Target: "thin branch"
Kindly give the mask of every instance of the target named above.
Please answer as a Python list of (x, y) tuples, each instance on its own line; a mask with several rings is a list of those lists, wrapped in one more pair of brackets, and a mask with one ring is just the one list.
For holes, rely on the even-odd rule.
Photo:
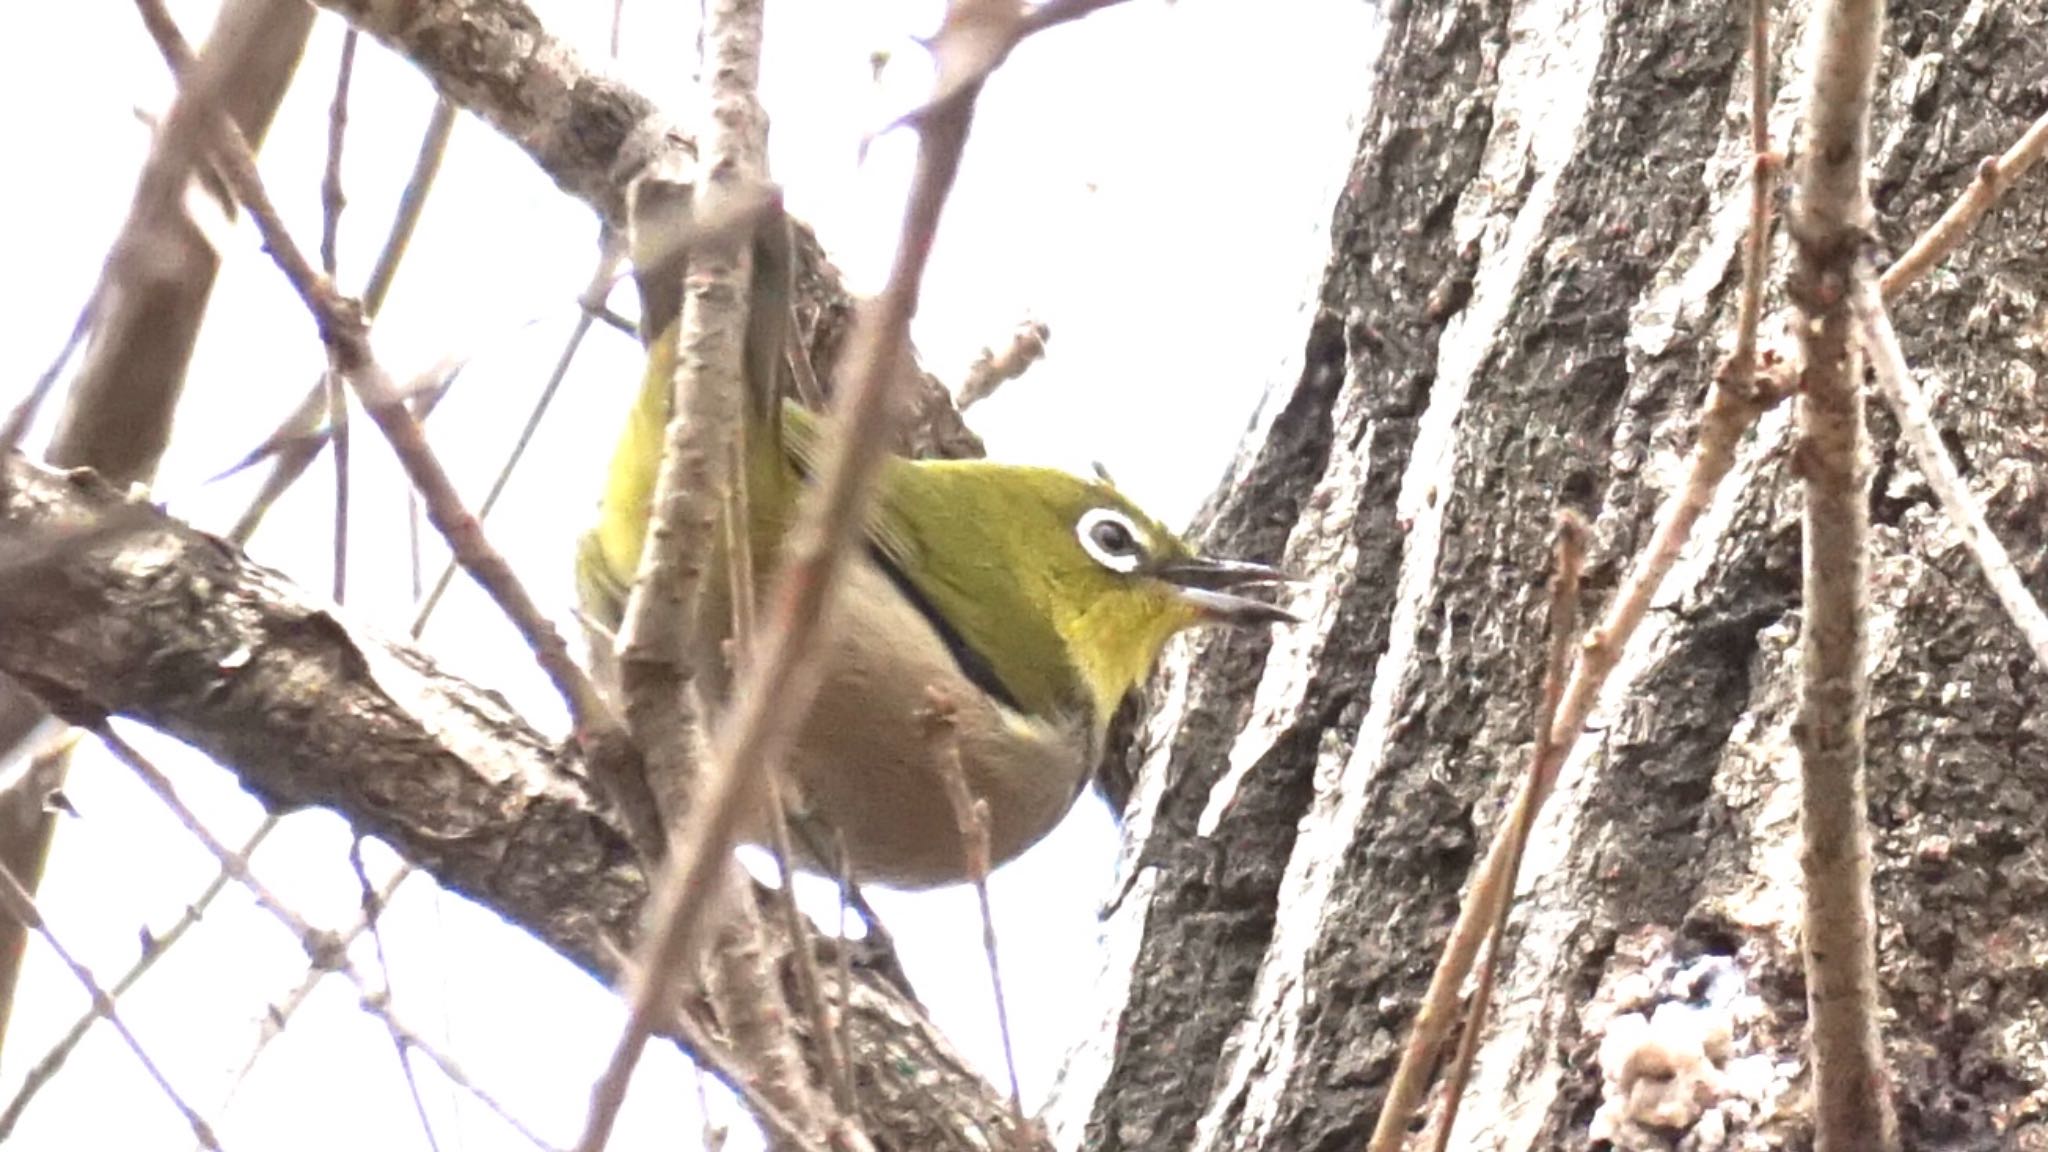
[(974, 796), (967, 782), (959, 748), (957, 704), (935, 688), (927, 688), (930, 699), (926, 738), (935, 748), (948, 801), (953, 810), (965, 857), (965, 870), (975, 889), (982, 923), (982, 940), (1008, 1078), (1012, 1119), (1021, 1132), (1027, 1123), (1023, 1108), (1006, 996), (1001, 976), (998, 945), (987, 882), (990, 866), (989, 812), (987, 802)]
[(794, 1152), (826, 1152), (825, 1148), (802, 1130), (795, 1120), (783, 1113), (776, 1104), (759, 1093), (745, 1067), (734, 1055), (711, 1037), (689, 1016), (679, 1013), (670, 1017), (669, 1023), (675, 1028), (695, 1060), (708, 1068), (746, 1103), (749, 1112), (777, 1141), (776, 1147), (787, 1147)]
[[(627, 595), (616, 650), (625, 714), (675, 846), (718, 797), (704, 797), (703, 728), (696, 707), (697, 660), (722, 660), (712, 636), (696, 636), (697, 609), (723, 510), (730, 534), (744, 537), (745, 526), (731, 524), (744, 405), (767, 406), (762, 419), (777, 419), (774, 376), (750, 378), (747, 348), (755, 269), (751, 231), (712, 239), (697, 222), (727, 213), (765, 188), (767, 119), (757, 97), (765, 14), (758, 0), (706, 4), (700, 31), (701, 77), (709, 110), (699, 144), (698, 182), (664, 170), (642, 175), (631, 191), (632, 247), (642, 295), (643, 337), (650, 345), (650, 374), (668, 367), (667, 424), (635, 575)], [(730, 897), (708, 989), (742, 1052), (752, 1059), (761, 1092), (805, 1134), (834, 1131), (841, 1123), (813, 1104), (785, 1032), (765, 1022), (787, 1019), (779, 988), (755, 970), (764, 964), (757, 911), (744, 892)], [(608, 1142), (638, 1057), (675, 984), (698, 971), (695, 948), (662, 951), (657, 926), (636, 959), (627, 1026), (595, 1084), (578, 1149), (595, 1152)], [(714, 902), (715, 878), (707, 871), (664, 879), (672, 898), (699, 907)], [(742, 587), (732, 586), (733, 611), (747, 616)], [(790, 946), (807, 949), (807, 936), (797, 924)], [(772, 306), (786, 315), (787, 296), (776, 295)], [(778, 214), (762, 227), (786, 227)], [(728, 819), (741, 806), (727, 800)]]
[[(187, 904), (177, 921), (161, 934), (144, 931), (142, 952), (109, 990), (108, 1001), (117, 1001), (140, 981), (202, 918), (230, 881), (229, 872), (223, 867), (197, 896)], [(4, 1142), (40, 1089), (57, 1075), (100, 1014), (95, 1006), (78, 1018), (66, 1032), (25, 1074), (23, 1082), (0, 1116), (0, 1142)], [(277, 816), (266, 816), (237, 853), (242, 859), (250, 856), (279, 824)]]
[(1889, 299), (1896, 297), (1960, 245), (1984, 214), (2048, 151), (2048, 112), (2044, 112), (2004, 154), (1982, 160), (1969, 187), (1913, 245), (1883, 273), (1880, 283), (1882, 298)]
[[(1656, 528), (1596, 627), (1587, 634), (1559, 700), (1548, 740), (1542, 740), (1515, 804), (1518, 808), (1526, 794), (1532, 809), (1538, 809), (1584, 731), (1604, 687), (1661, 586), (1736, 459), (1737, 446), (1760, 415), (1783, 400), (1788, 389), (1756, 366), (1755, 337), (1768, 230), (1768, 179), (1772, 174), (1766, 130), (1753, 129), (1752, 144), (1764, 143), (1752, 164), (1752, 211), (1734, 355), (1716, 370), (1700, 420), (1700, 429), (1679, 486), (1661, 510)], [(1509, 836), (1496, 836), (1464, 902), (1417, 1014), (1369, 1144), (1371, 1152), (1394, 1152), (1401, 1147), (1410, 1117), (1421, 1102), (1438, 1049), (1454, 1018), (1459, 993), (1491, 922), (1480, 910), (1491, 905), (1491, 892), (1511, 885)], [(1753, 65), (1757, 84), (1767, 83), (1767, 66), (1762, 57)], [(1765, 36), (1752, 34), (1752, 50), (1768, 44)]]
[(66, 367), (92, 329), (104, 288), (97, 286), (81, 309), (59, 353), (39, 377), (24, 398), (11, 410), (6, 424), (0, 427), (0, 456), (18, 450), (37, 413)]
[(1870, 110), (1884, 19), (1883, 0), (1832, 0), (1820, 12), (1811, 96), (1804, 113), (1792, 234), (1796, 247), (1788, 291), (1804, 315), (1798, 328), (1804, 359), (1793, 462), (1804, 489), (1800, 705), (1792, 731), (1800, 755), (1805, 912), (1802, 933), (1810, 1015), (1817, 1152), (1891, 1152), (1899, 1142), (1877, 1022), (1878, 981), (1866, 803), (1864, 726), (1867, 703), (1868, 466), (1860, 355), (1848, 299), (1862, 266), (1873, 213), (1865, 190)]
[(555, 1152), (556, 1147), (518, 1118), (505, 1103), (478, 1085), (458, 1063), (405, 1024), (393, 1013), (386, 998), (370, 990), (360, 975), (352, 966), (344, 965), (338, 971), (354, 983), (361, 998), (361, 1006), (383, 1022), (401, 1048), (407, 1052), (417, 1052), (428, 1059), (445, 1078), (483, 1106), (533, 1147), (544, 1152)]
[(779, 789), (770, 814), (770, 848), (778, 869), (776, 900), (785, 931), (792, 944), (791, 960), (797, 976), (798, 996), (815, 1037), (820, 1079), (830, 1089), (834, 1105), (845, 1118), (857, 1115), (853, 1082), (816, 960), (810, 924), (798, 906), (794, 891), (794, 871), (786, 808)]
[[(351, 870), (357, 880), (363, 921), (370, 937), (380, 985), (377, 996), (381, 1003), (388, 1003), (393, 993), (392, 974), (381, 926), (381, 915), (384, 905), (369, 877), (362, 850), (365, 837), (358, 833), (351, 841), (347, 856)], [(408, 1047), (388, 1013), (377, 1013), (387, 1027), (404, 1081), (429, 1152), (440, 1152), (440, 1146), (415, 1073), (408, 1055)]]
[(136, 773), (172, 814), (231, 877), (249, 891), (259, 906), (297, 938), (315, 970), (339, 972), (355, 987), (364, 1007), (383, 1021), (401, 1048), (418, 1051), (434, 1062), (444, 1076), (485, 1105), (538, 1148), (550, 1147), (465, 1074), (457, 1063), (396, 1018), (389, 1005), (388, 990), (373, 987), (349, 959), (342, 935), (316, 928), (251, 871), (247, 858), (230, 850), (183, 801), (170, 779), (148, 758), (103, 723), (92, 730), (109, 752)]
[[(1575, 511), (1560, 510), (1554, 533), (1554, 569), (1548, 611), (1549, 636), (1534, 725), (1535, 749), (1530, 768), (1547, 760), (1555, 720), (1569, 670), (1580, 600), (1580, 580), (1586, 557), (1589, 528)], [(1481, 966), (1457, 1053), (1445, 1078), (1444, 1107), (1437, 1129), (1435, 1152), (1446, 1152), (1486, 1022), (1502, 958), (1501, 951), (1512, 901), (1512, 885), (1494, 889), (1494, 907), (1485, 910), (1492, 918), (1485, 961)], [(1511, 845), (1507, 876), (1517, 875), (1542, 800), (1532, 787), (1524, 786), (1511, 807), (1505, 827)]]
[(87, 991), (97, 1015), (107, 1020), (159, 1089), (186, 1120), (196, 1138), (203, 1147), (219, 1152), (220, 1146), (211, 1127), (177, 1092), (116, 1011), (113, 997), (102, 988), (87, 967), (72, 955), (43, 919), (32, 898), (11, 871), (0, 866), (0, 912), (41, 935), (51, 950)]
[[(38, 881), (45, 873), (54, 839), (63, 786), (78, 739), (76, 731), (66, 728), (27, 755), (19, 770), (0, 781), (0, 865), (26, 881)], [(5, 1039), (18, 997), (21, 968), (27, 949), (27, 927), (0, 916), (0, 1039)], [(17, 741), (27, 745), (27, 736), (42, 727), (47, 714), (37, 698), (26, 693), (10, 679), (0, 678), (0, 725), (10, 720), (27, 721), (27, 731), (11, 739), (13, 731), (0, 732), (0, 749)], [(0, 1120), (0, 1141), (5, 1139), (6, 1120)], [(0, 583), (4, 583), (6, 564), (0, 561)], [(0, 476), (0, 489), (5, 489), (5, 478)], [(0, 750), (0, 762), (8, 755)]]
[[(743, 873), (729, 870), (720, 875), (727, 890), (714, 898), (722, 909), (715, 927), (716, 935), (703, 966), (703, 990), (719, 1025), (759, 1097), (771, 1103), (793, 1126), (820, 1142), (829, 1140), (850, 1151), (872, 1152), (870, 1142), (812, 1085), (805, 1061), (794, 1045), (797, 1032), (777, 968), (770, 957), (771, 944), (760, 910), (765, 898)], [(781, 943), (790, 949), (809, 948), (809, 934), (801, 933)]]
[(342, 180), (342, 155), (348, 117), (348, 101), (359, 34), (352, 26), (344, 33), (333, 95), (330, 101), (326, 161), (321, 185), (322, 227), (320, 246), (321, 267), (330, 278), (334, 278), (338, 265), (339, 223), (346, 201)]
[[(728, 858), (751, 783), (779, 770), (794, 729), (808, 711), (821, 672), (812, 654), (822, 639), (827, 608), (845, 560), (864, 524), (865, 509), (895, 424), (890, 383), (908, 348), (908, 325), (916, 307), (937, 224), (961, 160), (978, 83), (922, 121), (917, 161), (896, 259), (884, 289), (857, 325), (846, 361), (847, 384), (839, 390), (843, 408), (818, 487), (807, 493), (772, 599), (768, 633), (735, 690), (731, 711), (715, 735), (688, 824), (656, 891), (659, 904), (636, 956), (636, 976), (626, 1028), (593, 1090), (592, 1118), (579, 1152), (598, 1152), (609, 1135), (609, 1122), (639, 1056), (676, 979), (690, 969), (710, 903), (711, 881)], [(955, 4), (947, 14), (952, 25), (965, 4)]]
[[(271, 455), (277, 459), (258, 492), (227, 536), (238, 544), (247, 542), (270, 507), (310, 466), (327, 442), (328, 429), (322, 419), (328, 379), (324, 373), (298, 406), (258, 448), (226, 472), (240, 471)], [(455, 107), (444, 98), (436, 104), (416, 153), (414, 165), (362, 296), (365, 316), (374, 319), (381, 310), (423, 211), (445, 153), (455, 120)]]
[[(518, 436), (477, 510), (478, 521), (488, 520), (549, 409), (613, 282), (623, 255), (617, 236), (607, 230), (600, 239), (600, 253), (592, 279), (578, 298), (579, 315), (553, 369)], [(458, 565), (451, 556), (418, 609), (410, 633), (418, 639), (450, 583)]]
[(1782, 162), (1772, 148), (1769, 123), (1771, 71), (1769, 28), (1769, 0), (1749, 0), (1750, 119), (1751, 165), (1749, 222), (1743, 245), (1743, 260), (1734, 345), (1719, 374), (1725, 385), (1751, 391), (1757, 365), (1757, 342), (1769, 256), (1772, 186)]
[(1859, 280), (1853, 304), (1879, 388), (1899, 421), (1901, 434), (1951, 524), (1955, 526), (1998, 600), (2032, 652), (2040, 669), (2048, 673), (2048, 615), (2033, 597), (1947, 451), (1925, 397), (1912, 376), (1882, 299), (1868, 290), (1868, 283)]
[[(268, 1005), (262, 1015), (257, 1036), (243, 1062), (231, 1079), (220, 1101), (218, 1111), (225, 1112), (272, 1041), (282, 1034), (299, 1009), (332, 970), (310, 965), (299, 984), (281, 1001)], [(380, 907), (389, 903), (400, 885), (414, 873), (416, 867), (406, 861), (376, 889), (376, 902)], [(345, 955), (359, 937), (369, 930), (370, 920), (367, 914), (359, 913), (355, 923), (338, 934), (338, 950)], [(223, 869), (220, 875), (224, 879), (228, 874)]]
[[(659, 825), (650, 799), (619, 785), (639, 778), (632, 747), (595, 686), (571, 657), (565, 642), (462, 504), (450, 477), (432, 452), (401, 391), (371, 353), (362, 306), (337, 295), (330, 281), (316, 273), (284, 227), (262, 186), (246, 143), (232, 123), (215, 118), (210, 125), (215, 157), (229, 185), (254, 221), (267, 251), (317, 321), (322, 336), (374, 422), (385, 435), (437, 528), (465, 567), (513, 623), (566, 704), (578, 738), (588, 750), (593, 774), (614, 787), (613, 796), (647, 851), (655, 851)], [(136, 0), (140, 9), (161, 11), (162, 0)]]
[(752, 260), (742, 239), (689, 251), (685, 269), (682, 250), (666, 250), (661, 237), (682, 230), (669, 222), (692, 213), (697, 196), (716, 197), (716, 180), (700, 189), (679, 174), (644, 177), (633, 189), (631, 240), (650, 332), (650, 376), (668, 368), (668, 416), (640, 554), (618, 631), (616, 650), (623, 717), (641, 753), (664, 826), (672, 837), (687, 808), (703, 734), (696, 704), (693, 618), (714, 547), (721, 493), (729, 483), (730, 446), (740, 425), (744, 338)]
[[(348, 114), (348, 101), (359, 34), (351, 27), (344, 35), (329, 116), (328, 150), (321, 188), (323, 213), (320, 249), (322, 271), (332, 281), (337, 275), (340, 218), (346, 201), (342, 181), (342, 157)], [(332, 594), (337, 604), (346, 603), (350, 477), (348, 414), (344, 382), (330, 348), (328, 371), (322, 376), (327, 403), (327, 423), (334, 450), (334, 517), (332, 551)]]
[(963, 98), (971, 102), (980, 88), (1022, 42), (1033, 35), (1115, 5), (1123, 0), (1051, 0), (1025, 9), (1011, 0), (954, 0), (948, 7), (944, 25), (930, 44), (939, 74), (927, 102), (897, 118), (882, 131), (921, 126), (926, 118), (952, 106)]

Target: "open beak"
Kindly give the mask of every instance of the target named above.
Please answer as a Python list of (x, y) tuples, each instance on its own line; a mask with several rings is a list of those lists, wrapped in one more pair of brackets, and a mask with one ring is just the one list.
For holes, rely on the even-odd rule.
[(1205, 621), (1236, 626), (1251, 626), (1278, 623), (1300, 623), (1298, 616), (1277, 605), (1232, 591), (1237, 589), (1266, 588), (1295, 581), (1278, 569), (1260, 563), (1207, 557), (1195, 557), (1163, 564), (1153, 575), (1174, 587), (1182, 601), (1194, 607)]

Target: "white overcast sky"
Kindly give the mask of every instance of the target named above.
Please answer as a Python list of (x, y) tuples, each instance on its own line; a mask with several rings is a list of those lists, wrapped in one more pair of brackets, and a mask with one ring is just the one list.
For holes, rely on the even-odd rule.
[[(988, 88), (938, 245), (915, 335), (925, 364), (947, 380), (1027, 318), (1051, 325), (1050, 357), (971, 415), (995, 456), (1080, 469), (1100, 460), (1137, 501), (1181, 524), (1209, 493), (1269, 388), (1291, 384), (1327, 250), (1327, 218), (1351, 156), (1373, 64), (1373, 10), (1362, 0), (1139, 0), (1027, 44)], [(78, 0), (11, 7), (0, 47), (0, 145), (15, 162), (0, 205), (0, 405), (10, 405), (59, 347), (123, 217), (150, 140), (143, 118), (167, 107), (171, 81), (127, 3)], [(482, 493), (555, 359), (594, 259), (595, 220), (482, 124), (465, 117), (374, 341), (400, 378), (453, 354), (473, 358), (430, 430), (472, 500)], [(299, 982), (304, 955), (246, 896), (231, 896), (120, 1005), (125, 1018), (230, 1148), (425, 1149), (387, 1037), (338, 977), (325, 984), (225, 1111), (219, 1105), (266, 1008)], [(415, 877), (387, 915), (398, 1011), (552, 1142), (570, 1142), (619, 1017), (610, 995), (519, 932)], [(933, 26), (935, 3), (770, 0), (764, 83), (774, 174), (856, 290), (877, 287), (892, 250), (912, 139), (885, 136), (859, 161), (861, 138), (917, 99), (926, 77), (913, 36)], [(254, 488), (252, 477), (206, 482), (260, 439), (312, 380), (323, 356), (309, 321), (243, 225), (222, 240), (228, 257), (155, 496), (202, 527), (225, 531)], [(41, 905), (68, 945), (110, 983), (136, 954), (139, 929), (167, 926), (214, 874), (212, 861), (118, 765), (94, 754), (79, 760)], [(1095, 969), (1096, 912), (1113, 879), (1114, 824), (1093, 800), (992, 885), (1027, 1103), (1041, 1102), (1077, 1023), (1069, 1009)], [(599, 328), (488, 530), (541, 600), (567, 625), (570, 543), (587, 520), (621, 410), (638, 379), (637, 347)], [(343, 287), (359, 289), (408, 170), (433, 94), (411, 67), (366, 42), (358, 62), (346, 148)], [(103, 1026), (30, 1108), (10, 1148), (184, 1147), (183, 1124)], [(999, 1079), (1000, 1063), (971, 893), (880, 895), (920, 991), (961, 1048)], [(357, 436), (349, 610), (396, 633), (410, 621), (403, 486), (365, 424)], [(261, 161), (267, 184), (304, 247), (318, 241), (320, 170), (341, 25), (324, 14)], [(425, 637), (451, 669), (503, 692), (538, 725), (560, 734), (563, 715), (514, 636), (474, 590), (460, 582)], [(345, 926), (357, 906), (342, 822), (312, 812), (296, 816), (256, 855), (257, 870), (319, 924)], [(628, 3), (621, 74), (687, 120), (695, 4)], [(323, 462), (274, 512), (250, 550), (314, 590), (328, 587), (332, 476)], [(86, 999), (48, 953), (35, 943), (0, 1069), (0, 1108)], [(696, 1098), (671, 1051), (649, 1058), (614, 1147), (695, 1147)], [(229, 775), (160, 738), (145, 742), (219, 834), (239, 842), (262, 815)], [(421, 1081), (444, 1150), (531, 1147), (426, 1070)], [(607, 53), (611, 3), (534, 0), (548, 27), (597, 63)], [(202, 38), (215, 4), (171, 3), (190, 39)], [(894, 59), (878, 88), (869, 59), (879, 49)]]

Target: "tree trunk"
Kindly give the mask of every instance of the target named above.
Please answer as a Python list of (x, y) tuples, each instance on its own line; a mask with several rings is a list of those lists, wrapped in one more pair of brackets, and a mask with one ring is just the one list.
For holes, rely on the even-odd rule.
[[(1114, 773), (1133, 793), (1100, 1007), (1103, 1036), (1074, 1057), (1055, 1112), (1057, 1131), (1096, 1150), (1362, 1148), (1458, 902), (1531, 749), (1554, 510), (1574, 507), (1596, 524), (1583, 626), (1623, 576), (1672, 486), (1732, 324), (1746, 211), (1748, 66), (1743, 6), (1685, 0), (1583, 6), (1416, 0), (1389, 8), (1372, 112), (1332, 228), (1332, 256), (1294, 384), (1207, 514), (1208, 543), (1221, 553), (1274, 560), (1309, 578), (1294, 604), (1308, 623), (1276, 637), (1214, 637), (1155, 681), (1146, 722)], [(1537, 829), (1510, 924), (1502, 982), (1452, 1148), (1589, 1148), (1595, 1129), (1621, 1147), (1807, 1147), (1793, 723), (1800, 551), (1797, 487), (1786, 464), (1789, 406), (1766, 415), (1635, 640)], [(1876, 412), (1870, 784), (1887, 1051), (1908, 1147), (2048, 1148), (2043, 952), (2048, 945), (2048, 873), (2039, 841), (2048, 687), (1900, 449)], [(1904, 336), (1977, 492), (2037, 596), (2043, 593), (2048, 406), (2039, 387), (2043, 189), (2025, 182), (1961, 255), (1896, 305)], [(2048, 102), (2040, 62), (2048, 34), (2026, 6), (1992, 1), (1961, 12), (1924, 2), (1893, 5), (1876, 116), (1878, 254), (1900, 251)], [(1599, 1049), (1613, 1017), (1675, 1000), (1726, 1023), (1732, 1038), (1697, 1106), (1608, 1111)], [(1775, 12), (1776, 139), (1783, 148), (1804, 81), (1806, 4)], [(1790, 338), (1766, 321), (1765, 352), (1793, 356)]]

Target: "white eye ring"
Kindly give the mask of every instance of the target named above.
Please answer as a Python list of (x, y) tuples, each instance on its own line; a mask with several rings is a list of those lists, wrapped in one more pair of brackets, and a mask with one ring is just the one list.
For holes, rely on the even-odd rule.
[(1084, 513), (1076, 523), (1076, 535), (1083, 548), (1094, 560), (1114, 572), (1128, 574), (1136, 571), (1144, 559), (1143, 532), (1136, 523), (1123, 513), (1111, 508), (1095, 508)]

